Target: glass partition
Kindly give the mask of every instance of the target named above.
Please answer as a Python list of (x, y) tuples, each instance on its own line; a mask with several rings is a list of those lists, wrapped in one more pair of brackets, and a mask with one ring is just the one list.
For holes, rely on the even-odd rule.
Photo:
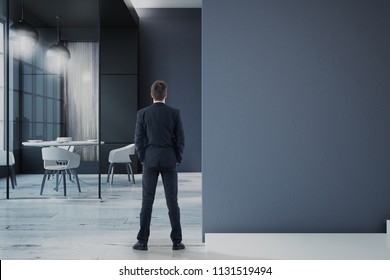
[(11, 159), (8, 152), (9, 148), (9, 142), (8, 131), (9, 127), (8, 123), (9, 117), (9, 100), (7, 92), (8, 84), (7, 55), (7, 28), (8, 2), (5, 0), (0, 0), (0, 178), (5, 178), (2, 180), (2, 184), (5, 195), (6, 198), (9, 198), (9, 190), (11, 182), (10, 180), (10, 171), (9, 169), (12, 158)]
[(1, 133), (0, 142), (0, 149), (3, 150), (6, 148), (5, 145), (5, 139), (4, 135), (5, 129), (5, 112), (6, 114), (5, 105), (5, 94), (4, 96), (5, 88), (4, 90), (5, 82), (5, 67), (4, 60), (5, 62), (4, 49), (4, 43), (5, 45), (4, 38), (4, 25), (3, 21), (0, 21), (0, 129)]
[[(93, 0), (80, 1), (74, 0), (61, 1), (57, 0), (48, 1), (44, 0), (1, 0), (0, 43), (0, 149), (8, 152), (5, 165), (1, 170), (1, 180), (1, 190), (6, 189), (7, 198), (45, 198), (52, 197), (61, 198), (65, 197), (61, 180), (66, 179), (67, 197), (82, 198), (100, 198), (99, 141), (99, 27), (99, 1)], [(75, 172), (69, 170), (57, 180), (57, 171), (48, 171), (42, 156), (42, 148), (47, 146), (56, 146), (80, 156), (80, 163), (77, 171), (82, 192), (78, 191)], [(29, 39), (15, 41), (14, 34), (21, 34), (16, 32), (15, 26), (21, 19), (37, 31), (39, 38), (36, 44), (30, 44)], [(63, 57), (57, 52), (60, 47), (68, 49), (71, 59), (63, 65)], [(60, 137), (71, 137), (73, 141), (83, 141), (88, 144), (70, 142), (67, 146), (61, 141), (56, 141)], [(60, 145), (45, 143), (52, 140)], [(53, 49), (55, 49), (54, 57), (59, 60), (53, 61)], [(17, 174), (16, 180), (11, 179), (13, 174)], [(43, 193), (40, 187), (44, 184)], [(11, 154), (15, 161), (10, 159)]]

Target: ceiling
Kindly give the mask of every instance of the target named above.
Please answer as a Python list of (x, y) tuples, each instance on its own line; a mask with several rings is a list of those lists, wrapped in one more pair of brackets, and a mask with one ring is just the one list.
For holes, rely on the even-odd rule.
[[(37, 27), (56, 27), (56, 15), (60, 16), (61, 27), (91, 27), (98, 26), (99, 14), (99, 2), (95, 0), (65, 0), (67, 1), (59, 0), (29, 0), (24, 2), (24, 9), (25, 19), (30, 23)], [(20, 15), (16, 18), (20, 18), (21, 10), (21, 0), (11, 0), (11, 9), (15, 11), (12, 14)]]
[[(56, 16), (60, 16), (61, 34), (61, 39), (71, 41), (94, 41), (98, 40), (98, 27), (137, 27), (139, 19), (135, 9), (152, 8), (202, 8), (202, 0), (49, 0), (26, 0), (24, 3), (24, 19), (45, 34), (52, 33), (56, 34), (57, 21)], [(9, 11), (11, 20), (16, 21), (20, 19), (22, 15), (22, 0), (10, 0)], [(53, 39), (47, 38), (48, 41)]]
[(138, 8), (201, 8), (202, 6), (202, 0), (125, 0), (125, 2), (131, 1), (133, 6), (137, 9)]
[[(52, 32), (56, 36), (57, 21), (56, 16), (60, 16), (61, 38), (68, 41), (97, 41), (99, 35), (98, 28), (129, 27), (134, 27), (138, 26), (138, 17), (133, 7), (129, 9), (123, 0), (33, 0), (24, 1), (24, 19), (36, 28), (40, 30), (40, 37), (42, 37), (42, 42), (52, 40)], [(22, 16), (22, 0), (10, 0), (10, 19), (17, 22)]]
[[(56, 15), (60, 16), (61, 27), (90, 28), (97, 28), (99, 24), (99, 17), (103, 21), (102, 25), (109, 21), (114, 26), (127, 26), (134, 25), (134, 23), (130, 23), (131, 17), (129, 10), (126, 7), (124, 0), (49, 0), (29, 0), (24, 2), (24, 14), (26, 20), (37, 28), (54, 27), (57, 25), (56, 20)], [(21, 0), (11, 0), (11, 14), (16, 18), (21, 18)], [(102, 12), (100, 13), (99, 4), (100, 3)]]
[[(99, 18), (99, 1), (95, 0), (28, 0), (24, 2), (25, 19), (36, 27), (56, 27), (56, 15), (60, 16), (61, 27), (97, 27)], [(125, 9), (126, 5), (130, 10), (134, 7), (135, 9), (142, 8), (202, 8), (202, 0), (102, 0), (102, 9), (103, 13), (112, 15), (110, 22), (115, 21), (119, 24), (126, 25), (130, 24), (122, 21), (128, 17), (129, 11)], [(10, 12), (16, 19), (21, 17), (21, 4), (22, 0), (10, 0)]]

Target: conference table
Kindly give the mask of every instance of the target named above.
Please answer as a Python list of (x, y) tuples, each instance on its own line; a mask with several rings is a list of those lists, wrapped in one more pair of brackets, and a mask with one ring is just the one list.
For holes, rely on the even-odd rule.
[[(22, 142), (23, 147), (24, 146), (31, 147), (40, 147), (61, 146), (75, 147), (74, 153), (75, 152), (77, 152), (83, 148), (90, 146), (94, 146), (99, 145), (99, 141), (94, 139), (90, 139), (92, 140), (76, 141), (59, 141), (55, 140), (51, 141), (31, 140), (25, 141), (27, 142)], [(104, 141), (100, 141), (100, 144), (104, 144)]]
[[(68, 147), (68, 151), (72, 148), (72, 152), (76, 153), (84, 148), (99, 145), (99, 141), (95, 139), (89, 139), (91, 140), (77, 141), (71, 141), (73, 140), (67, 141), (54, 140), (52, 141), (32, 140), (29, 140), (21, 143), (23, 144), (21, 145), (28, 147), (41, 147), (39, 148), (48, 147), (57, 147), (61, 146), (64, 147)], [(59, 182), (57, 179), (56, 188), (58, 191), (58, 186)], [(104, 144), (104, 141), (100, 141), (100, 144)]]

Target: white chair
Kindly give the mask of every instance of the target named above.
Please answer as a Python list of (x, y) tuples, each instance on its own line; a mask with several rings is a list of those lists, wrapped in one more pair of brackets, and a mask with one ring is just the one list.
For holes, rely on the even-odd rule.
[(56, 146), (59, 148), (70, 151), (70, 152), (74, 152), (75, 148), (75, 146)]
[[(70, 152), (74, 152), (75, 148), (75, 146), (56, 146), (59, 148), (70, 151)], [(70, 179), (73, 183), (72, 179), (71, 174), (72, 173), (70, 170), (69, 175), (69, 181)], [(50, 173), (49, 176), (48, 178), (50, 178)], [(56, 172), (57, 174), (59, 173), (57, 172)]]
[(114, 173), (114, 164), (117, 163), (122, 163), (126, 164), (126, 167), (128, 176), (128, 180), (131, 181), (130, 177), (130, 173), (131, 173), (133, 182), (134, 185), (135, 183), (134, 175), (133, 171), (131, 163), (132, 163), (130, 156), (135, 154), (135, 144), (131, 144), (124, 147), (116, 149), (110, 151), (109, 155), (108, 160), (110, 164), (108, 169), (107, 178), (107, 184), (110, 180), (110, 175), (111, 177), (111, 184), (113, 183)]
[[(56, 146), (59, 148), (70, 151), (70, 152), (74, 152), (75, 146)], [(47, 180), (50, 180), (50, 177), (54, 174), (56, 174), (58, 178), (58, 171), (56, 170), (54, 170), (50, 172), (47, 177)], [(71, 174), (69, 174), (69, 178), (71, 181)], [(59, 163), (59, 161), (56, 162)]]
[(49, 147), (45, 148), (42, 148), (42, 158), (44, 162), (45, 173), (42, 181), (41, 190), (40, 194), (42, 195), (45, 182), (47, 175), (56, 170), (57, 174), (57, 186), (58, 184), (58, 175), (59, 173), (63, 175), (64, 196), (66, 196), (66, 172), (68, 171), (72, 172), (75, 176), (79, 192), (81, 192), (78, 176), (76, 169), (80, 164), (80, 155), (57, 147)]
[[(15, 163), (15, 160), (13, 152), (9, 152), (9, 169), (10, 171), (12, 188), (14, 189), (17, 184), (15, 171), (14, 167)], [(0, 150), (0, 166), (7, 166), (7, 152), (3, 150)]]

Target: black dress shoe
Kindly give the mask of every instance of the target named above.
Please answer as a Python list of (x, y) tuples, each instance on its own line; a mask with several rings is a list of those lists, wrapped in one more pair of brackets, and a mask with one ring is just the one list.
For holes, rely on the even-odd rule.
[(176, 243), (178, 244), (173, 244), (172, 249), (173, 250), (181, 250), (185, 249), (185, 245), (182, 243)]
[(148, 247), (146, 243), (142, 243), (138, 241), (137, 243), (133, 245), (133, 249), (135, 250), (139, 250), (144, 251), (148, 250)]

